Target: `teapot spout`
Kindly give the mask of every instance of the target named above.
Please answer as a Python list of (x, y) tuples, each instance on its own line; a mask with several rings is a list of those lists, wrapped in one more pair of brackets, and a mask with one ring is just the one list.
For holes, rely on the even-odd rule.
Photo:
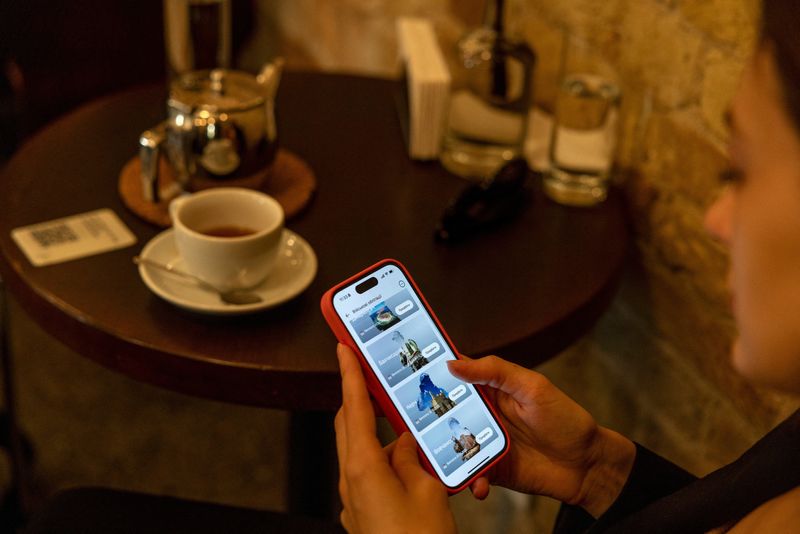
[(280, 82), (281, 75), (285, 61), (282, 57), (278, 57), (273, 61), (264, 65), (256, 78), (257, 82), (263, 89), (265, 97), (269, 100), (274, 99)]

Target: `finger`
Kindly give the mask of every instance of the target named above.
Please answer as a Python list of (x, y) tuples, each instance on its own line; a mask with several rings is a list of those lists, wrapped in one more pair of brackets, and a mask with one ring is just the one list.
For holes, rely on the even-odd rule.
[(387, 457), (391, 457), (394, 452), (395, 446), (396, 446), (397, 440), (395, 440), (383, 447), (384, 453), (385, 453)]
[(392, 467), (405, 487), (410, 490), (416, 488), (421, 482), (429, 480), (430, 476), (421, 466), (418, 458), (416, 442), (412, 435), (405, 431), (396, 441), (391, 460)]
[(364, 496), (364, 491), (368, 491), (389, 477), (394, 476), (386, 456), (376, 435), (376, 421), (360, 365), (354, 352), (344, 345), (339, 345), (337, 349), (342, 377), (342, 399), (343, 397), (341, 424), (344, 429), (346, 459), (340, 467), (341, 475), (344, 479), (340, 485), (349, 505), (357, 504)]
[(381, 406), (375, 400), (375, 399), (370, 396), (370, 400), (372, 405), (373, 411), (376, 417), (385, 417), (385, 415), (383, 411)]
[(349, 533), (354, 533), (355, 531), (353, 527), (352, 520), (350, 519), (350, 515), (347, 508), (344, 508), (340, 514), (340, 522), (344, 529)]
[(337, 412), (334, 421), (334, 425), (336, 441), (337, 454), (340, 465), (347, 459), (347, 447), (346, 430), (344, 422), (344, 415), (343, 410), (341, 407)]
[(346, 509), (349, 505), (349, 494), (347, 486), (347, 481), (344, 470), (344, 466), (346, 466), (347, 456), (347, 446), (346, 431), (344, 423), (344, 417), (341, 408), (337, 413), (334, 421), (337, 453), (339, 469), (339, 477), (338, 488), (341, 501)]
[(376, 425), (375, 416), (360, 366), (356, 356), (351, 349), (339, 343), (337, 351), (342, 379), (342, 411), (348, 450), (356, 450), (367, 453), (382, 449), (376, 435)]
[(491, 486), (487, 477), (479, 477), (470, 485), (470, 489), (474, 497), (479, 500), (484, 500), (489, 494)]
[(514, 397), (525, 391), (534, 385), (546, 379), (540, 374), (494, 356), (489, 356), (474, 360), (452, 360), (447, 362), (449, 371), (458, 378), (470, 383), (486, 385), (504, 392)]

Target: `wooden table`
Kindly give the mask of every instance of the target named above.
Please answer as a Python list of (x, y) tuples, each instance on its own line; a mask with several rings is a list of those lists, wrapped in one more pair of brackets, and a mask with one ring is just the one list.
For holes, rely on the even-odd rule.
[[(159, 230), (128, 212), (117, 195), (117, 176), (122, 165), (136, 153), (139, 132), (159, 122), (166, 113), (162, 87), (140, 87), (93, 102), (51, 124), (26, 143), (10, 161), (0, 181), (0, 275), (25, 310), (52, 335), (82, 355), (133, 378), (179, 392), (229, 402), (306, 412), (329, 414), (341, 404), (333, 338), (319, 312), (319, 298), (326, 288), (383, 257), (395, 257), (409, 267), (459, 349), (469, 355), (496, 353), (530, 367), (550, 357), (586, 332), (606, 307), (616, 287), (628, 240), (620, 195), (613, 190), (607, 202), (591, 210), (563, 207), (545, 199), (536, 183), (532, 204), (516, 222), (455, 247), (435, 243), (432, 232), (446, 204), (466, 183), (446, 173), (437, 163), (416, 163), (408, 159), (394, 103), (394, 81), (315, 73), (287, 72), (279, 91), (277, 107), (280, 143), (309, 162), (318, 179), (318, 193), (307, 210), (286, 225), (309, 241), (319, 258), (319, 274), (305, 293), (277, 309), (243, 317), (204, 316), (176, 308), (152, 294), (143, 284), (131, 259)], [(101, 208), (111, 207), (140, 240), (133, 247), (56, 265), (33, 268), (9, 236), (12, 228)]]

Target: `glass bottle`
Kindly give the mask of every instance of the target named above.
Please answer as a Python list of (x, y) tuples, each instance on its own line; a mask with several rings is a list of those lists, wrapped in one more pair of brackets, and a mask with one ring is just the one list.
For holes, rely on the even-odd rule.
[(168, 81), (172, 81), (187, 72), (231, 67), (231, 0), (163, 0), (164, 24), (164, 32)]
[(447, 130), (443, 141), (441, 161), (445, 168), (458, 175), (469, 178), (484, 179), (491, 177), (502, 165), (521, 154), (527, 132), (529, 108), (532, 104), (532, 87), (536, 56), (532, 48), (525, 41), (512, 39), (506, 34), (504, 19), (504, 0), (489, 0), (487, 4), (484, 25), (470, 32), (459, 41), (457, 47), (457, 63), (454, 68)]

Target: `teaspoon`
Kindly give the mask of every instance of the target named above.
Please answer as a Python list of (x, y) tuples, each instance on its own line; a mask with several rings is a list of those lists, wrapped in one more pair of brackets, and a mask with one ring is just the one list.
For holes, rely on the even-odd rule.
[(263, 301), (260, 296), (250, 291), (244, 290), (232, 290), (224, 291), (211, 284), (203, 279), (189, 273), (176, 269), (170, 265), (164, 264), (145, 258), (139, 256), (135, 256), (132, 261), (138, 265), (146, 265), (195, 282), (201, 288), (217, 293), (221, 301), (230, 304), (237, 305), (256, 304)]

